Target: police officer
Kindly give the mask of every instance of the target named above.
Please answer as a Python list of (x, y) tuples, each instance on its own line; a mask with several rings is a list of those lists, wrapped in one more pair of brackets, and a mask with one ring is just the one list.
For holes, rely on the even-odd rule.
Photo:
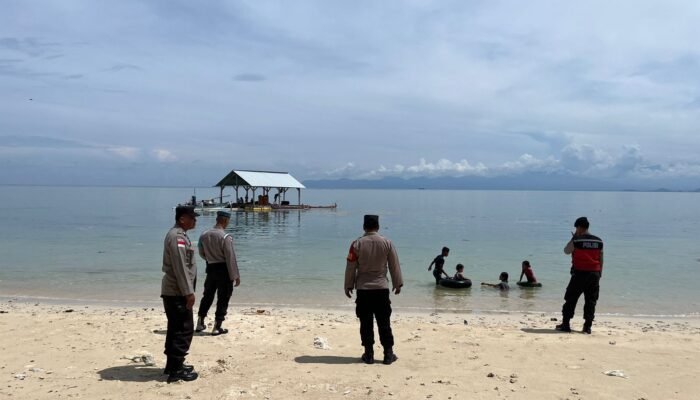
[(175, 214), (176, 225), (168, 231), (164, 241), (163, 263), (162, 270), (164, 274), (162, 281), (161, 294), (168, 322), (164, 353), (168, 356), (164, 373), (169, 374), (168, 383), (181, 380), (190, 382), (198, 378), (193, 366), (184, 363), (192, 341), (194, 324), (192, 311), (195, 301), (195, 292), (197, 268), (194, 258), (194, 250), (186, 231), (195, 228), (197, 214), (192, 206), (177, 206)]
[(384, 356), (383, 363), (389, 365), (398, 359), (393, 350), (394, 340), (390, 323), (391, 309), (389, 296), (390, 292), (387, 276), (387, 269), (391, 276), (393, 291), (397, 296), (401, 291), (403, 281), (399, 261), (396, 250), (391, 241), (378, 234), (379, 224), (378, 215), (365, 215), (363, 227), (365, 232), (363, 236), (352, 242), (347, 259), (345, 278), (345, 293), (348, 298), (352, 298), (352, 290), (357, 288), (356, 303), (356, 314), (360, 321), (360, 335), (365, 351), (361, 358), (365, 363), (370, 364), (374, 363), (374, 338), (373, 325), (376, 318), (380, 341), (384, 349)]
[(571, 278), (565, 293), (565, 302), (562, 309), (563, 319), (562, 323), (556, 326), (556, 331), (571, 332), (570, 321), (573, 317), (578, 299), (583, 293), (585, 301), (583, 312), (585, 322), (583, 328), (584, 333), (591, 334), (591, 329), (594, 318), (596, 305), (599, 295), (599, 282), (602, 274), (603, 264), (603, 242), (600, 238), (589, 233), (589, 222), (586, 217), (580, 217), (574, 222), (575, 232), (572, 232), (572, 237), (564, 249), (564, 254), (571, 254), (572, 258)]
[(229, 332), (221, 326), (227, 313), (228, 304), (233, 291), (234, 283), (236, 287), (240, 285), (240, 278), (233, 243), (232, 235), (225, 232), (230, 220), (231, 214), (225, 211), (217, 211), (216, 226), (206, 231), (200, 236), (198, 246), (200, 256), (206, 261), (206, 277), (203, 296), (199, 307), (196, 331), (200, 332), (206, 329), (205, 319), (214, 299), (216, 293), (217, 301), (215, 316), (215, 323), (211, 334), (215, 336)]

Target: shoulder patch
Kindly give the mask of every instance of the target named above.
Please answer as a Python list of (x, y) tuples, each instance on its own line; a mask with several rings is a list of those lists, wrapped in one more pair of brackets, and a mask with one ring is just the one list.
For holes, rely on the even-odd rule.
[(355, 242), (353, 242), (350, 247), (349, 252), (347, 257), (347, 261), (352, 262), (354, 262), (358, 260), (358, 256), (357, 255), (354, 246)]

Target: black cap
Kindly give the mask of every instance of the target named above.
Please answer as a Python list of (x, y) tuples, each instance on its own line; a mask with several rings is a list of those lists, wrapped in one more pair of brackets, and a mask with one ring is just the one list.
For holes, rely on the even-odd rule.
[(365, 227), (374, 228), (379, 226), (379, 216), (377, 215), (364, 215), (364, 225)]
[(581, 217), (575, 220), (574, 227), (580, 227), (586, 229), (590, 228), (589, 227), (589, 222), (587, 218), (585, 217)]
[(231, 218), (231, 213), (226, 211), (217, 211), (217, 217)]
[(195, 212), (194, 207), (192, 206), (177, 206), (176, 208), (175, 215), (176, 219), (184, 215), (199, 216), (199, 214)]

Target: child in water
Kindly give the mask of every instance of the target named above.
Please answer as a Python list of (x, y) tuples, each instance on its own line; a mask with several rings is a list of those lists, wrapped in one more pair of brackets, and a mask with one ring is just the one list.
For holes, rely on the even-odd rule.
[(530, 264), (529, 261), (526, 260), (522, 262), (522, 271), (518, 282), (522, 281), (523, 276), (526, 276), (528, 284), (529, 283), (537, 283), (537, 281), (536, 277), (535, 277)]
[(456, 273), (453, 278), (454, 280), (463, 281), (469, 280), (468, 278), (463, 275), (464, 270), (464, 266), (461, 264), (457, 264), (456, 269), (457, 272)]
[(483, 286), (487, 286), (497, 288), (501, 290), (501, 291), (505, 291), (509, 290), (508, 279), (509, 276), (507, 272), (501, 272), (499, 276), (500, 283), (496, 284), (494, 284), (483, 282), (480, 284)]
[(428, 271), (432, 270), (433, 265), (435, 265), (435, 270), (434, 268), (433, 275), (438, 286), (442, 278), (443, 274), (445, 278), (449, 278), (449, 275), (443, 269), (445, 261), (444, 258), (448, 256), (450, 249), (447, 247), (443, 247), (440, 255), (436, 256), (429, 266)]

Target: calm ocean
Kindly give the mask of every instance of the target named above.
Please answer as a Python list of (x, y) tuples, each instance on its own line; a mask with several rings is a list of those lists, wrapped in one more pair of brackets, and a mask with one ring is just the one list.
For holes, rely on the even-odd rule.
[[(342, 288), (345, 260), (350, 242), (361, 234), (362, 214), (380, 214), (381, 233), (395, 241), (407, 285), (401, 295), (392, 298), (396, 308), (422, 311), (445, 310), (463, 311), (554, 312), (560, 310), (571, 259), (562, 253), (576, 217), (586, 214), (591, 222), (591, 231), (605, 240), (605, 267), (598, 310), (602, 314), (645, 315), (698, 315), (700, 311), (700, 194), (687, 193), (377, 190), (376, 190), (304, 190), (302, 201), (312, 204), (338, 203), (338, 209), (260, 213), (235, 213), (229, 229), (234, 234), (243, 284), (233, 292), (232, 306), (269, 305), (292, 305), (310, 307), (351, 307), (354, 303), (344, 297)], [(0, 186), (0, 217), (4, 224), (0, 244), (0, 297), (31, 297), (148, 305), (159, 304), (163, 237), (173, 222), (173, 206), (190, 198), (192, 188), (27, 187)], [(427, 266), (444, 245), (452, 249), (445, 266), (450, 273), (458, 262), (466, 265), (465, 274), (475, 282), (475, 287), (461, 291), (437, 288)], [(543, 288), (526, 290), (515, 286), (523, 259), (529, 259)], [(481, 281), (496, 282), (500, 271), (510, 272), (511, 292), (505, 293), (479, 287)], [(214, 216), (203, 215), (189, 235), (194, 242), (201, 232), (214, 224)], [(198, 198), (214, 197), (218, 189), (197, 189)], [(205, 263), (198, 261), (200, 271), (197, 296), (201, 296)]]

